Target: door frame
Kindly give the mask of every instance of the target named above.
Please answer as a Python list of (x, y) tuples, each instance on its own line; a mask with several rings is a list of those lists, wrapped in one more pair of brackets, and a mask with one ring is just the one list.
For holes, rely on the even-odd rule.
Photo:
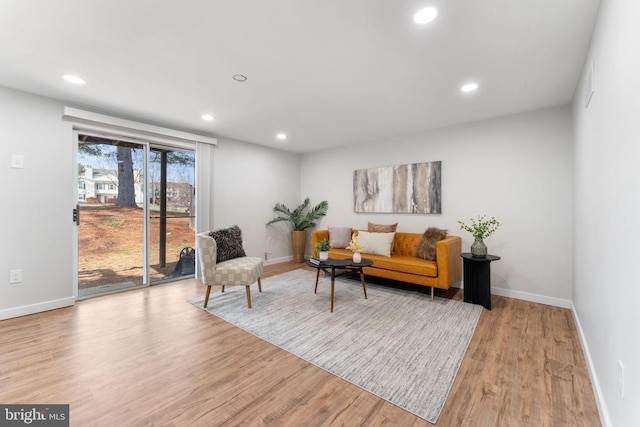
[[(74, 202), (74, 209), (77, 209), (78, 220), (73, 229), (73, 247), (72, 251), (73, 261), (73, 281), (74, 297), (76, 301), (90, 297), (81, 297), (79, 294), (79, 224), (82, 220), (82, 216), (80, 212), (78, 197), (79, 191), (78, 184), (79, 180), (78, 163), (79, 158), (78, 151), (79, 135), (82, 134), (109, 139), (115, 139), (141, 145), (143, 152), (143, 179), (141, 184), (143, 189), (143, 264), (142, 285), (135, 288), (150, 286), (149, 243), (149, 201), (147, 195), (148, 185), (150, 141), (143, 139), (138, 139), (126, 136), (124, 137), (112, 131), (97, 132), (94, 130), (86, 130), (81, 127), (73, 127), (73, 151), (72, 156), (74, 161), (73, 182), (75, 183), (73, 192)], [(107, 292), (94, 295), (97, 296), (120, 292), (120, 291)]]
[[(77, 176), (77, 165), (78, 161), (77, 150), (78, 131), (114, 135), (124, 139), (128, 138), (141, 139), (155, 143), (163, 144), (180, 149), (185, 148), (193, 150), (196, 156), (195, 177), (195, 191), (197, 191), (196, 211), (196, 233), (206, 230), (210, 230), (214, 223), (213, 212), (214, 150), (218, 144), (217, 138), (145, 123), (134, 120), (99, 113), (68, 106), (64, 106), (61, 119), (72, 124), (72, 148), (74, 185), (73, 198), (70, 204), (71, 210), (76, 207), (78, 199)], [(74, 285), (74, 298), (78, 299), (78, 242), (77, 227), (73, 227), (74, 243), (73, 253)], [(199, 266), (196, 258), (196, 278), (200, 277)]]
[[(151, 153), (151, 149), (166, 149), (181, 152), (189, 152), (194, 154), (194, 193), (198, 183), (198, 145), (171, 144), (166, 141), (157, 141), (152, 138), (137, 138), (121, 135), (116, 131), (106, 130), (97, 130), (92, 125), (88, 130), (81, 126), (73, 127), (73, 151), (72, 155), (74, 160), (73, 180), (74, 184), (73, 194), (74, 200), (74, 209), (80, 209), (78, 200), (79, 190), (78, 186), (79, 174), (77, 165), (79, 157), (78, 150), (79, 134), (108, 139), (130, 142), (141, 146), (143, 150), (143, 179), (141, 184), (143, 189), (143, 265), (142, 285), (135, 288), (146, 287), (167, 282), (164, 280), (156, 281), (152, 284), (150, 259), (151, 255), (151, 231), (149, 188)], [(72, 251), (73, 261), (73, 286), (75, 301), (95, 296), (81, 297), (79, 291), (79, 238), (78, 223), (76, 222), (73, 232), (73, 247)], [(196, 198), (194, 209), (196, 228), (194, 232), (194, 243), (200, 222), (198, 218), (202, 209)], [(96, 296), (119, 292), (119, 290), (94, 295)], [(196, 266), (196, 278), (198, 270)], [(79, 221), (82, 221), (81, 214)]]

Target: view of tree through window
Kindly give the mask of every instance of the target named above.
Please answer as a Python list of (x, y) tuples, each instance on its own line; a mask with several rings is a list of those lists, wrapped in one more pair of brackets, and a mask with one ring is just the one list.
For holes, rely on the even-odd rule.
[[(144, 269), (144, 204), (146, 199), (148, 206), (149, 273), (151, 282), (172, 279), (193, 273), (193, 266), (180, 260), (194, 245), (195, 236), (194, 181), (195, 155), (191, 152), (182, 152), (150, 148), (147, 168), (144, 163), (144, 147), (138, 144), (96, 137), (81, 135), (78, 144), (78, 201), (80, 209), (79, 244), (79, 282), (80, 294), (100, 292), (99, 287), (129, 287), (143, 285)], [(149, 171), (146, 189), (144, 185), (145, 169)]]

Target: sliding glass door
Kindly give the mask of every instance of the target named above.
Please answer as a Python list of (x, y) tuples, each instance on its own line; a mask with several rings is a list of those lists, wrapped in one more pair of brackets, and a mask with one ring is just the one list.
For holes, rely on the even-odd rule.
[(152, 145), (150, 152), (149, 173), (149, 193), (150, 259), (150, 274), (151, 284), (193, 275), (195, 274), (195, 157), (194, 152), (177, 151)]
[(190, 276), (194, 274), (195, 263), (194, 250), (195, 232), (194, 153), (153, 145), (143, 141), (137, 141), (78, 133), (77, 207), (78, 259), (78, 298), (85, 298)]

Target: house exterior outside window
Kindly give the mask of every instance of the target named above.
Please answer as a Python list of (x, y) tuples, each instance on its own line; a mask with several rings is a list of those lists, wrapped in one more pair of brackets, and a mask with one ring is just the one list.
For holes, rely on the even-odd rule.
[[(89, 203), (107, 204), (111, 204), (116, 202), (118, 191), (118, 170), (100, 169), (85, 167), (84, 172), (79, 178), (79, 184), (78, 201)], [(134, 185), (136, 202), (142, 204), (144, 197), (141, 184), (142, 178), (140, 171), (134, 171), (135, 180)]]

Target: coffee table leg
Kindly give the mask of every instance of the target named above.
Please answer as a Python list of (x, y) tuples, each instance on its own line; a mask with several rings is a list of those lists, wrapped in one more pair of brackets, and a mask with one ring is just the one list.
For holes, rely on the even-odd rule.
[(365, 284), (363, 270), (364, 269), (360, 268), (360, 276), (363, 289), (364, 293), (364, 296), (366, 300), (367, 298), (366, 288)]
[(317, 289), (319, 277), (320, 269), (321, 268), (317, 268), (316, 280), (315, 284), (315, 288), (314, 293), (317, 293)]
[(334, 304), (334, 297), (335, 277), (335, 269), (336, 268), (332, 267), (331, 272), (331, 312), (333, 312)]

